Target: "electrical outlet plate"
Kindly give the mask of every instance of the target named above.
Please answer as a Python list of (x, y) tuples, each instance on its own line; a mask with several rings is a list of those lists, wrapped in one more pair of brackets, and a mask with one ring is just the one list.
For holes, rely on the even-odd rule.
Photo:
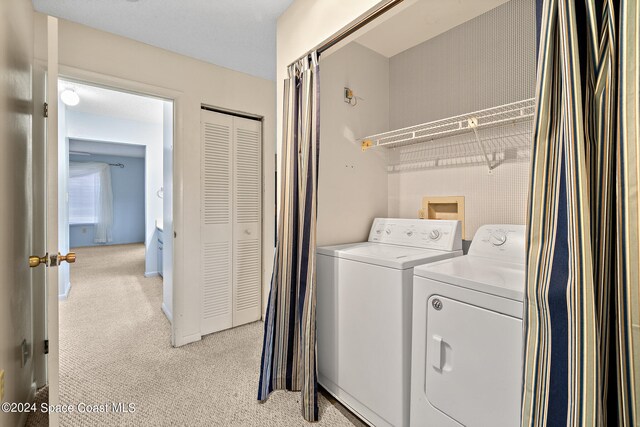
[(3, 401), (4, 397), (4, 370), (0, 369), (0, 402)]

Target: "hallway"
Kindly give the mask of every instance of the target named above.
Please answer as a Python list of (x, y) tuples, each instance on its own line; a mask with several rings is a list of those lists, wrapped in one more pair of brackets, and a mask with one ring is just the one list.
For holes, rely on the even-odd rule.
[[(103, 426), (197, 426), (226, 425), (297, 426), (301, 424), (297, 399), (278, 391), (263, 405), (256, 402), (257, 384), (263, 324), (259, 322), (204, 337), (202, 341), (179, 348), (170, 347), (170, 325), (160, 308), (162, 297), (162, 278), (144, 278), (144, 245), (116, 245), (76, 249), (78, 259), (71, 269), (71, 289), (68, 300), (60, 302), (60, 383), (61, 403), (78, 404), (135, 403), (135, 413), (103, 413), (62, 415), (62, 426), (98, 425)], [(333, 405), (321, 394), (320, 401), (321, 425), (336, 426), (363, 425), (342, 407)]]

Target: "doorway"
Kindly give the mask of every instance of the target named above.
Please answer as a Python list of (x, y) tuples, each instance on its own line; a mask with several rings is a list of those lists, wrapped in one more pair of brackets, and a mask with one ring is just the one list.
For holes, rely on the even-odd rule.
[[(173, 257), (172, 232), (164, 227), (172, 224), (173, 138), (173, 101), (166, 100), (68, 79), (59, 79), (58, 140), (59, 197), (58, 201), (59, 235), (61, 251), (75, 253), (78, 261), (72, 266), (65, 265), (59, 272), (60, 382), (61, 400), (66, 401), (81, 401), (78, 393), (88, 389), (98, 392), (106, 387), (112, 389), (111, 379), (118, 374), (93, 365), (99, 362), (102, 367), (114, 366), (122, 354), (138, 354), (141, 361), (153, 348), (172, 346), (172, 275)], [(124, 390), (130, 383), (125, 381), (119, 384)], [(149, 340), (139, 340), (144, 334)]]
[[(144, 233), (145, 257), (145, 277), (151, 277), (162, 274), (158, 257), (158, 232), (162, 229), (164, 214), (164, 180), (172, 180), (172, 166), (164, 166), (165, 146), (171, 146), (172, 134), (166, 135), (167, 128), (172, 128), (173, 114), (165, 114), (165, 110), (172, 110), (172, 102), (150, 97), (68, 80), (59, 80), (60, 93), (58, 129), (60, 143), (59, 152), (60, 177), (59, 190), (60, 194), (69, 194), (69, 155), (74, 163), (93, 161), (98, 156), (108, 160), (105, 164), (111, 164), (110, 173), (122, 178), (115, 182), (121, 184), (114, 194), (121, 196), (120, 200), (114, 199), (113, 217), (110, 226), (111, 236), (89, 236), (95, 229), (84, 227), (79, 229), (72, 224), (69, 230), (69, 202), (62, 197), (59, 206), (61, 228), (59, 229), (63, 247), (73, 236), (75, 241), (105, 245), (123, 243), (135, 243), (140, 234)], [(126, 181), (134, 176), (127, 173), (133, 169), (125, 166), (118, 158), (144, 158), (144, 183), (137, 183), (144, 185), (143, 205), (136, 204), (136, 182)], [(132, 218), (126, 217), (130, 207), (143, 215), (144, 225), (132, 224)], [(69, 284), (65, 277), (62, 281), (61, 289)], [(70, 98), (71, 102), (67, 104), (64, 100)], [(83, 229), (85, 236), (79, 236)], [(139, 170), (137, 165), (132, 168)]]

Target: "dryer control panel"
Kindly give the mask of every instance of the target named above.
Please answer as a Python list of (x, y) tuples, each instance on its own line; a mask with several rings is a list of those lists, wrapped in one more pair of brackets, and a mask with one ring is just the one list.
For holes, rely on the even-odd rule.
[(374, 242), (447, 251), (462, 250), (461, 227), (460, 221), (452, 220), (399, 219), (389, 218), (376, 218), (373, 223), (369, 237), (369, 242)]
[(476, 233), (471, 244), (468, 255), (478, 256), (521, 264), (525, 263), (525, 225), (511, 225), (499, 224), (497, 225), (485, 225), (479, 228)]

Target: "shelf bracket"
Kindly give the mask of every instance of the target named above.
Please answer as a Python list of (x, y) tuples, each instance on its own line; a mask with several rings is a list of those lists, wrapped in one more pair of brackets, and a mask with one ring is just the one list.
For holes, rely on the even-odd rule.
[(477, 142), (481, 149), (490, 174), (496, 166), (496, 165), (492, 163), (486, 151), (485, 146), (479, 136), (478, 131), (477, 133), (478, 119), (475, 117), (471, 117), (467, 119), (468, 127), (472, 129), (474, 133)]

